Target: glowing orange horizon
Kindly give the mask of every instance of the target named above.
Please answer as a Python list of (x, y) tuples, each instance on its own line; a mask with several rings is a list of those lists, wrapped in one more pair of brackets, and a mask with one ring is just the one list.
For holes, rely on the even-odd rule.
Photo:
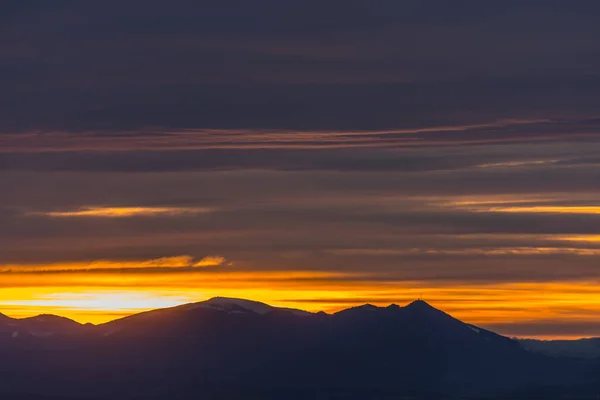
[[(421, 297), (436, 307), (466, 322), (482, 326), (502, 326), (497, 332), (510, 336), (518, 336), (512, 325), (550, 321), (556, 325), (574, 323), (593, 323), (600, 314), (600, 283), (593, 281), (551, 282), (512, 282), (497, 284), (485, 284), (452, 281), (448, 282), (381, 280), (362, 273), (307, 271), (247, 271), (225, 267), (211, 268), (193, 267), (201, 261), (190, 261), (181, 269), (161, 268), (160, 263), (146, 262), (155, 267), (152, 273), (139, 268), (114, 271), (106, 267), (109, 263), (96, 262), (100, 269), (79, 268), (71, 263), (60, 268), (55, 265), (48, 265), (44, 273), (33, 272), (31, 267), (19, 270), (13, 266), (12, 272), (0, 272), (0, 312), (12, 317), (25, 317), (50, 312), (82, 322), (101, 323), (150, 309), (174, 306), (185, 303), (202, 301), (215, 296), (237, 297), (260, 301), (276, 306), (299, 308), (314, 312), (321, 311), (331, 312), (366, 303), (383, 306), (393, 303), (403, 305)], [(548, 338), (569, 338), (591, 336), (584, 334), (541, 334), (521, 336)]]

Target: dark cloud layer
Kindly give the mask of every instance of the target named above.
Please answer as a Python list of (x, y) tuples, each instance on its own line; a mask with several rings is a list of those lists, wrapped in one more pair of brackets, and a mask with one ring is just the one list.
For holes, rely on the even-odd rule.
[(311, 1), (289, 4), (273, 0), (212, 2), (176, 1), (166, 7), (164, 2), (127, 0), (96, 3), (59, 1), (49, 4), (37, 1), (8, 1), (0, 34), (3, 88), (1, 121), (4, 131), (42, 130), (135, 129), (142, 127), (195, 128), (243, 128), (372, 129), (435, 125), (442, 123), (486, 122), (497, 117), (574, 117), (597, 112), (599, 101), (600, 44), (594, 39), (600, 35), (597, 20), (600, 10), (595, 2), (581, 2), (576, 6), (557, 1), (527, 3), (508, 1), (499, 5), (470, 1), (451, 3), (436, 0), (420, 2)]

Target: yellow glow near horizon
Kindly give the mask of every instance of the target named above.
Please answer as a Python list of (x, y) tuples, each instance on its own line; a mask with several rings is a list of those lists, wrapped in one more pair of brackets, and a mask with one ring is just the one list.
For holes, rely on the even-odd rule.
[[(225, 267), (217, 270), (198, 269), (193, 271), (173, 272), (168, 271), (148, 273), (137, 270), (115, 273), (108, 271), (92, 272), (81, 270), (41, 273), (2, 273), (0, 281), (0, 312), (13, 317), (23, 317), (46, 313), (54, 313), (82, 322), (101, 323), (146, 310), (205, 300), (217, 296), (246, 298), (278, 306), (330, 312), (366, 303), (384, 306), (394, 302), (403, 305), (421, 297), (435, 306), (464, 321), (485, 327), (489, 325), (506, 326), (495, 330), (510, 336), (516, 335), (510, 324), (535, 324), (535, 321), (552, 321), (556, 323), (593, 323), (600, 313), (600, 283), (591, 281), (536, 283), (515, 282), (490, 285), (456, 281), (434, 282), (378, 280), (359, 273), (292, 271), (252, 271), (229, 270)], [(544, 337), (578, 337), (586, 335), (552, 334)]]

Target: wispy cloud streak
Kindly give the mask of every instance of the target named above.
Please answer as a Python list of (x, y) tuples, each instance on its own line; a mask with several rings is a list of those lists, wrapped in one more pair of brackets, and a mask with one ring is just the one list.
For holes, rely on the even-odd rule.
[(173, 256), (154, 259), (133, 261), (129, 260), (97, 260), (86, 262), (34, 265), (8, 265), (0, 266), (0, 273), (22, 274), (29, 273), (68, 272), (104, 271), (111, 270), (119, 270), (123, 271), (132, 270), (149, 270), (153, 271), (165, 269), (184, 269), (221, 266), (229, 263), (223, 256), (207, 256), (197, 260), (193, 256), (183, 255), (181, 256)]
[[(411, 147), (518, 142), (545, 141), (552, 139), (567, 140), (581, 138), (598, 138), (596, 132), (586, 130), (574, 131), (572, 125), (566, 131), (560, 121), (544, 120), (501, 120), (478, 124), (429, 126), (417, 128), (354, 131), (350, 130), (317, 130), (221, 129), (195, 129), (175, 130), (167, 128), (158, 128), (130, 131), (82, 131), (66, 132), (39, 131), (0, 135), (0, 152), (53, 152), (76, 151), (146, 151), (169, 150), (291, 148), (289, 149), (344, 148), (378, 148)], [(483, 164), (482, 167), (494, 166), (494, 164)], [(552, 162), (550, 161), (534, 161), (531, 163)]]
[(189, 214), (198, 214), (209, 213), (214, 210), (210, 208), (186, 207), (143, 207), (83, 207), (75, 210), (63, 211), (33, 212), (27, 214), (32, 215), (52, 217), (86, 217), (109, 218), (123, 218), (139, 216), (158, 216), (163, 215), (170, 216)]

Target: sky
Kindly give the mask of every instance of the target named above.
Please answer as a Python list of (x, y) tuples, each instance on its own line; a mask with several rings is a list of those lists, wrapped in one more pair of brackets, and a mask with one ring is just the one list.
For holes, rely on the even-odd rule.
[(457, 317), (510, 336), (551, 338), (600, 336), (600, 23), (600, 3), (593, 1), (506, 1), (500, 2), (421, 0), (272, 1), (108, 0), (100, 2), (27, 0), (4, 0), (0, 20), (0, 312), (15, 318), (50, 312), (85, 322), (99, 323), (144, 310), (223, 296), (248, 298), (282, 306), (331, 312), (360, 304), (405, 304), (420, 297)]

